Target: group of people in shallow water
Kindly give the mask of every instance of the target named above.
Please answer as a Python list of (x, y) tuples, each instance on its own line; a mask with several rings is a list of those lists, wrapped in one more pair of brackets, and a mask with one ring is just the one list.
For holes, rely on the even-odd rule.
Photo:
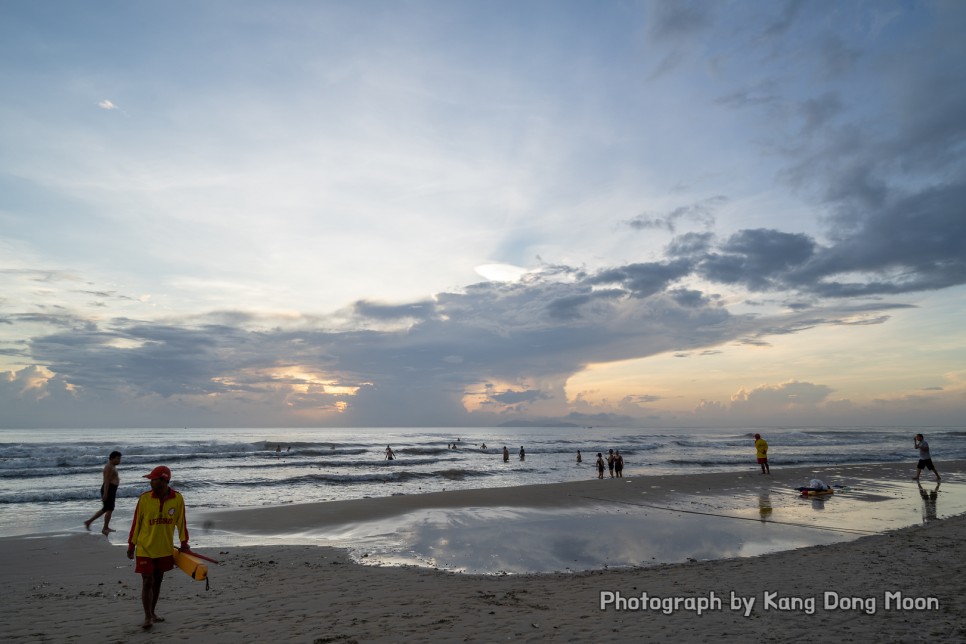
[[(609, 449), (606, 460), (602, 453), (597, 453), (596, 465), (598, 472), (598, 479), (604, 479), (605, 464), (611, 478), (623, 478), (624, 460), (619, 450)], [(920, 458), (917, 464), (917, 470), (913, 480), (918, 481), (922, 471), (926, 468), (934, 473), (937, 482), (941, 481), (940, 476), (932, 461), (928, 443), (920, 432), (914, 436), (914, 446), (919, 452)], [(761, 467), (761, 475), (770, 475), (770, 465), (768, 459), (768, 442), (758, 433), (754, 433), (754, 442), (757, 464)], [(388, 444), (385, 451), (385, 460), (395, 460), (395, 454)], [(507, 447), (503, 445), (502, 452), (504, 462), (509, 462), (510, 453)], [(525, 448), (521, 446), (519, 452), (519, 460), (524, 461), (526, 457)], [(582, 462), (582, 455), (579, 449), (576, 454), (576, 462), (579, 466)], [(815, 480), (822, 485), (815, 486), (817, 490), (825, 490), (829, 487), (822, 482)], [(457, 449), (457, 443), (447, 444), (447, 449)], [(481, 451), (486, 451), (487, 447), (484, 442), (480, 447)], [(96, 515), (88, 522), (84, 523), (88, 525), (100, 515)], [(105, 468), (105, 487), (107, 483), (107, 468)], [(105, 535), (108, 530), (105, 522)], [(810, 483), (810, 487), (800, 489), (812, 489)]]
[[(619, 477), (623, 477), (624, 460), (619, 450), (609, 449), (606, 464), (612, 478)], [(603, 479), (603, 473), (605, 465), (605, 461), (602, 453), (597, 453), (598, 478)], [(385, 452), (385, 460), (395, 460), (396, 456), (390, 445), (387, 445)], [(510, 450), (504, 445), (502, 449), (503, 462), (509, 462), (510, 458)], [(520, 461), (525, 461), (526, 457), (526, 452), (524, 446), (521, 446), (518, 453)], [(582, 462), (582, 455), (579, 449), (576, 455), (576, 462), (579, 466)], [(452, 450), (458, 449), (457, 443), (447, 443), (447, 449)], [(487, 448), (485, 443), (480, 445), (480, 450), (486, 452)]]
[[(606, 464), (608, 470), (611, 478), (623, 478), (624, 459), (619, 450), (609, 449)], [(598, 479), (604, 479), (605, 460), (602, 453), (597, 453), (596, 465), (598, 472)], [(578, 449), (577, 456), (577, 463), (580, 464), (583, 460), (580, 452)]]

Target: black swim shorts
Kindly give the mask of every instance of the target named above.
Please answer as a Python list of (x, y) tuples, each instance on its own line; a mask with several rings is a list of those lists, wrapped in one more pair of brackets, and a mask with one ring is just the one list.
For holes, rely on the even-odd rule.
[[(110, 483), (108, 491), (107, 499), (103, 501), (103, 511), (113, 511), (115, 508), (118, 486)], [(101, 496), (103, 500), (103, 485), (101, 491)]]

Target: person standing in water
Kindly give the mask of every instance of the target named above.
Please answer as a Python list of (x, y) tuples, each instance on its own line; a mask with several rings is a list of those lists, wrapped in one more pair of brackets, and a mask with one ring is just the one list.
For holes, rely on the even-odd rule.
[(768, 449), (768, 443), (762, 438), (760, 434), (756, 433), (754, 436), (755, 440), (754, 444), (756, 449), (757, 461), (761, 468), (761, 475), (770, 474), (770, 468), (767, 455)]
[(519, 455), (519, 459), (522, 461), (526, 460), (525, 459), (525, 451), (523, 446), (520, 447)]
[(604, 476), (604, 471), (605, 465), (603, 457), (601, 453), (598, 453), (597, 456), (596, 463), (598, 471), (598, 478), (603, 480)]
[(505, 445), (503, 448), (503, 461), (508, 463), (509, 459), (509, 453), (508, 449)]
[(387, 447), (385, 451), (385, 454), (386, 460), (394, 460), (395, 458), (394, 453), (390, 446), (387, 445)]
[(582, 463), (582, 456), (580, 450), (577, 450), (576, 458), (576, 462), (578, 465)]
[(109, 525), (116, 501), (116, 496), (120, 481), (117, 466), (121, 462), (122, 454), (118, 451), (112, 451), (109, 455), (108, 463), (103, 467), (101, 492), (102, 508), (83, 524), (88, 531), (92, 523), (101, 516), (105, 516), (103, 527), (101, 531), (105, 536), (114, 531)]

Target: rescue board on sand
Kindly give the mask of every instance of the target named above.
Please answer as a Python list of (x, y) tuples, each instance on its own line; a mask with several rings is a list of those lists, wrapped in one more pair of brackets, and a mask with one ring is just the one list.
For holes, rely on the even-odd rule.
[(193, 579), (201, 581), (207, 579), (208, 567), (202, 559), (192, 554), (175, 549), (173, 555), (175, 564)]

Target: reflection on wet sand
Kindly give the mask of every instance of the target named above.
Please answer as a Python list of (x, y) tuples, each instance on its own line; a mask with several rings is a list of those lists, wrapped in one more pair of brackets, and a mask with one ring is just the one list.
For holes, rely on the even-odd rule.
[(940, 486), (940, 482), (936, 483), (934, 489), (930, 490), (925, 489), (921, 483), (917, 481), (920, 495), (922, 502), (922, 510), (923, 524), (938, 519), (937, 504), (937, 500)]
[(797, 481), (814, 473), (802, 470), (760, 479), (741, 474), (625, 478), (617, 485), (597, 481), (522, 488), (467, 491), (309, 505), (299, 508), (265, 508), (212, 514), (207, 538), (224, 545), (317, 543), (347, 548), (357, 561), (376, 564), (410, 564), (477, 573), (573, 571), (749, 556), (813, 545), (832, 543), (966, 512), (966, 476), (951, 473), (940, 488), (926, 489), (900, 476), (898, 469), (876, 465), (839, 467), (825, 471), (826, 478), (841, 487), (828, 497), (801, 497)]
[[(378, 528), (370, 523), (349, 528), (343, 535), (358, 560), (375, 564), (415, 564), (476, 573), (512, 573), (592, 569), (750, 556), (813, 545), (827, 544), (910, 524), (916, 510), (909, 483), (851, 480), (845, 488), (827, 497), (801, 497), (797, 490), (767, 487), (756, 491), (729, 490), (727, 494), (702, 496), (682, 495), (660, 504), (647, 504), (647, 494), (641, 494), (641, 502), (616, 503), (569, 512), (514, 508), (472, 508), (426, 511), (395, 518)], [(957, 483), (948, 496), (947, 515), (966, 512), (966, 486)], [(923, 521), (939, 518), (936, 508), (937, 489), (921, 491)]]
[(510, 509), (471, 508), (455, 511), (426, 511), (406, 516), (395, 522), (393, 543), (386, 539), (387, 533), (366, 538), (358, 536), (352, 540), (354, 558), (372, 564), (417, 564), (475, 573), (513, 573), (579, 570), (749, 556), (821, 543), (831, 543), (849, 539), (852, 535), (800, 527), (724, 520), (720, 517), (648, 510), (602, 508), (597, 510), (568, 513)]
[(767, 490), (759, 493), (759, 514), (762, 522), (766, 522), (773, 512), (772, 504), (769, 492)]

